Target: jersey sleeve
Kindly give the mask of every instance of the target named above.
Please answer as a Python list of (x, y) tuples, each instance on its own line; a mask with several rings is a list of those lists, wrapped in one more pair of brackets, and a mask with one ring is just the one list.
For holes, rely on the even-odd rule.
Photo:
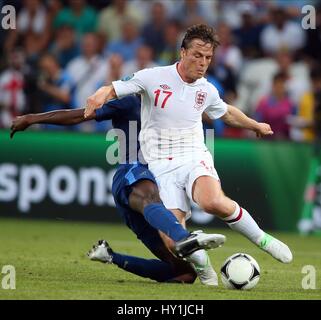
[(129, 112), (131, 108), (135, 108), (139, 107), (140, 103), (140, 99), (134, 96), (130, 96), (120, 99), (115, 99), (105, 104), (100, 108), (95, 110), (96, 115), (95, 120), (99, 122), (105, 120), (109, 120), (122, 115), (124, 111), (125, 112)]
[(95, 110), (95, 115), (96, 113), (95, 120), (99, 122), (106, 120), (109, 120), (116, 116), (117, 112), (118, 114), (117, 100), (113, 100), (105, 104), (100, 108)]
[(127, 95), (134, 94), (140, 94), (144, 91), (146, 90), (146, 86), (148, 82), (149, 74), (149, 70), (151, 69), (144, 69), (133, 74), (132, 76), (124, 78), (124, 79), (112, 82), (115, 91), (118, 98), (121, 98)]
[(220, 97), (217, 89), (211, 84), (209, 84), (210, 90), (210, 98), (209, 103), (206, 109), (205, 108), (205, 113), (212, 119), (217, 119), (222, 117), (227, 111), (227, 105)]

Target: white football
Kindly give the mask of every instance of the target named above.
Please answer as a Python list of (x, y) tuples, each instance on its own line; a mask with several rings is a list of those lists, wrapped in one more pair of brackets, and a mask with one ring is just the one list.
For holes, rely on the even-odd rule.
[(255, 287), (259, 281), (260, 277), (260, 268), (256, 260), (251, 256), (247, 254), (243, 253), (237, 253), (226, 259), (226, 260), (221, 268), (221, 276), (222, 282), (226, 288), (230, 289), (247, 290), (251, 289)]

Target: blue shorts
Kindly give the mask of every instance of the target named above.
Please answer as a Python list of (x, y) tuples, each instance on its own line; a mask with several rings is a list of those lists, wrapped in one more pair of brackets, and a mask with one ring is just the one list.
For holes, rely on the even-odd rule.
[(124, 164), (119, 166), (113, 178), (112, 191), (117, 209), (125, 221), (128, 227), (136, 234), (138, 239), (142, 241), (147, 248), (154, 252), (161, 246), (164, 246), (157, 230), (150, 225), (144, 218), (142, 214), (133, 210), (129, 206), (129, 196), (132, 190), (132, 186), (138, 182), (144, 180), (150, 180), (156, 184), (156, 181), (152, 173), (149, 171), (147, 166), (140, 163), (135, 163), (133, 164)]

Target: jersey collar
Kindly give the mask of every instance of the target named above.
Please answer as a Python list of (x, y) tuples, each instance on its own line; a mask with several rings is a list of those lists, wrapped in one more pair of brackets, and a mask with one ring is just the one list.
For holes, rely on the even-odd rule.
[(171, 69), (173, 73), (179, 80), (179, 81), (185, 85), (190, 86), (196, 86), (205, 82), (203, 81), (207, 81), (206, 80), (203, 76), (202, 78), (196, 80), (196, 81), (192, 83), (188, 83), (183, 80), (178, 72), (177, 67), (178, 69), (178, 63), (180, 62), (177, 62), (171, 66)]

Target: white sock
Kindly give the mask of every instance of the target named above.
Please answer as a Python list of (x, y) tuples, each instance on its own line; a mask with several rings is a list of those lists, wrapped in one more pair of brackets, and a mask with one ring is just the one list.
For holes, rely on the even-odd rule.
[(188, 262), (192, 263), (195, 267), (204, 267), (207, 265), (207, 261), (208, 257), (207, 252), (203, 249), (202, 249), (194, 252), (185, 258)]
[(236, 207), (236, 208), (234, 212), (231, 216), (228, 217), (223, 219), (228, 225), (231, 229), (237, 231), (245, 236), (254, 243), (258, 245), (264, 234), (264, 231), (261, 229), (259, 227), (255, 221), (247, 211), (243, 208), (241, 208), (235, 201)]

